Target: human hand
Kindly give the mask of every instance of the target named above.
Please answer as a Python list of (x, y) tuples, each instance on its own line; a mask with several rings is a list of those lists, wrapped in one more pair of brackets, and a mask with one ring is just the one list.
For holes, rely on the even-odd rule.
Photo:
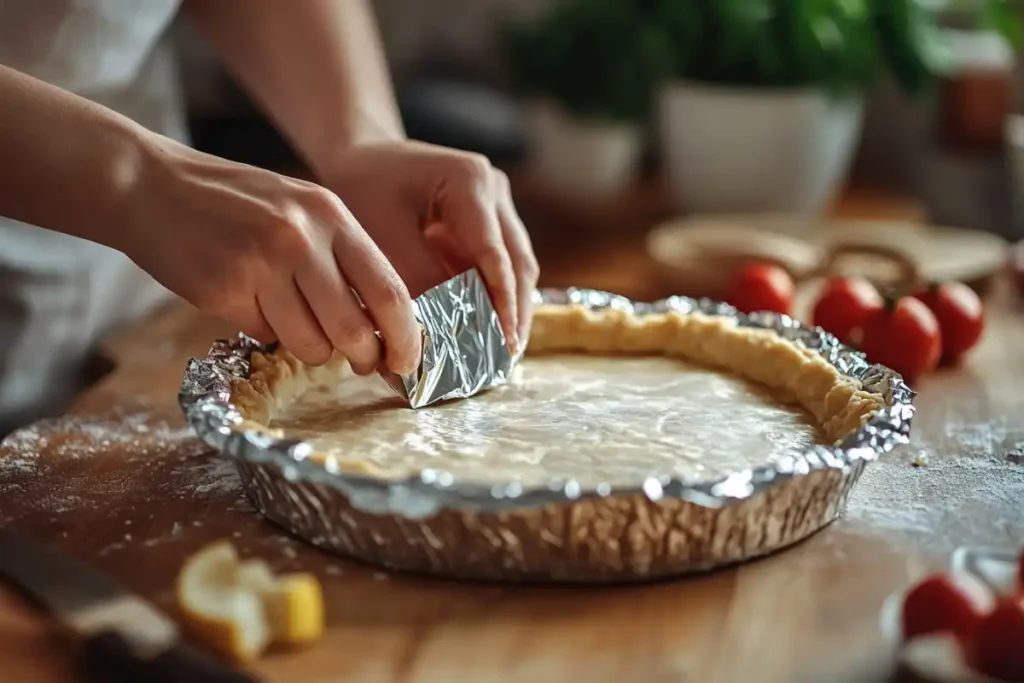
[(354, 146), (338, 154), (323, 175), (324, 183), (336, 191), (393, 265), (415, 297), (465, 269), (477, 268), (487, 285), (508, 344), (515, 352), (528, 339), (532, 317), (532, 297), (539, 271), (529, 236), (513, 204), (507, 177), (480, 155), (412, 141), (398, 141)]
[(134, 187), (127, 194), (118, 247), (162, 284), (207, 313), (225, 318), (250, 336), (265, 342), (277, 340), (300, 360), (315, 365), (327, 362), (335, 348), (348, 358), (356, 373), (372, 374), (382, 362), (381, 344), (374, 331), (381, 331), (388, 369), (404, 375), (414, 371), (420, 355), (420, 331), (406, 286), (379, 249), (336, 195), (317, 185), (205, 154), (156, 136), (143, 153)]

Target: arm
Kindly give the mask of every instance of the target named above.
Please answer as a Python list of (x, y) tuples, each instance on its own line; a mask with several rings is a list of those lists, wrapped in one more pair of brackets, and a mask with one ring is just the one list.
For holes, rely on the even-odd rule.
[(186, 10), (201, 32), (214, 44), (230, 69), (279, 126), (311, 167), (322, 174), (337, 150), (361, 143), (399, 140), (405, 137), (372, 11), (367, 0), (303, 0), (294, 3), (277, 0), (186, 0)]
[(507, 178), (480, 155), (406, 141), (369, 0), (185, 0), (188, 11), (250, 93), (260, 102), (321, 180), (335, 190), (395, 266), (407, 286), (419, 292), (444, 280), (444, 273), (423, 235), (429, 224), (437, 224), (452, 234), (461, 252), (453, 261), (478, 268), (487, 284), (511, 349), (528, 333), (537, 268), (529, 238), (513, 206)]
[[(406, 287), (380, 251), (333, 194), (313, 184), (204, 154), (149, 131), (110, 110), (12, 70), (0, 68), (0, 215), (118, 248), (161, 283), (202, 310), (227, 319), (256, 338), (277, 339), (300, 358), (313, 364), (325, 362), (335, 347), (368, 373), (378, 366), (381, 357), (377, 328), (384, 338), (388, 368), (405, 375), (419, 362), (419, 332)], [(358, 291), (366, 310), (356, 301), (351, 289)]]
[(0, 160), (0, 215), (111, 246), (118, 241), (120, 207), (137, 182), (145, 131), (134, 122), (110, 110), (18, 72), (0, 66)]

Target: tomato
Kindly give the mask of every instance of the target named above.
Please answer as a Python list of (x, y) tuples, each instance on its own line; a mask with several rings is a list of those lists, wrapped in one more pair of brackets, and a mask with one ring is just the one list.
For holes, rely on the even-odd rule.
[(1018, 556), (1017, 581), (1017, 593), (1022, 596), (1024, 596), (1024, 551)]
[(855, 346), (859, 345), (863, 324), (871, 314), (881, 309), (884, 305), (884, 300), (875, 287), (865, 279), (858, 277), (838, 277), (829, 280), (816, 302), (812, 311), (812, 324), (822, 328), (836, 337), (841, 341)]
[(942, 340), (942, 356), (941, 361), (945, 364), (954, 364), (960, 361), (965, 353), (975, 346), (981, 337), (984, 326), (984, 308), (978, 295), (966, 285), (958, 282), (950, 282), (932, 286), (914, 295), (919, 299), (933, 312), (939, 324)]
[(924, 303), (914, 297), (903, 297), (897, 300), (888, 300), (883, 308), (871, 314), (864, 323), (861, 348), (870, 362), (884, 365), (901, 374), (906, 381), (911, 382), (935, 369), (941, 355), (941, 337), (939, 325), (935, 316)]
[(973, 668), (985, 675), (1001, 681), (1014, 682), (1024, 682), (1024, 600), (1019, 598), (1005, 598), (998, 603), (992, 611), (980, 620), (971, 638), (968, 657)]
[(749, 313), (756, 311), (771, 311), (788, 315), (791, 311), (795, 289), (795, 284), (786, 270), (772, 263), (752, 263), (742, 268), (730, 279), (725, 300), (742, 312)]
[(921, 636), (943, 632), (951, 632), (959, 638), (966, 640), (982, 618), (982, 611), (974, 598), (945, 574), (938, 574), (923, 579), (908, 592), (903, 602), (902, 621), (903, 638), (907, 640)]

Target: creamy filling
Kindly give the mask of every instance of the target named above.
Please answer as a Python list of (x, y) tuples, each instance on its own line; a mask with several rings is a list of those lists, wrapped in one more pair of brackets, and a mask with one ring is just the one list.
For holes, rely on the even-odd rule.
[(691, 481), (709, 480), (802, 453), (823, 439), (808, 413), (786, 405), (763, 389), (744, 380), (673, 359), (576, 356), (526, 358), (509, 384), (470, 398), (412, 411), (377, 377), (347, 377), (331, 385), (312, 387), (289, 404), (277, 406), (270, 426), (310, 442), (319, 453), (342, 462), (369, 463), (381, 476), (402, 477), (427, 469), (448, 471), (459, 481), (545, 483), (553, 479), (575, 479), (583, 485), (637, 485), (650, 475), (672, 475)]

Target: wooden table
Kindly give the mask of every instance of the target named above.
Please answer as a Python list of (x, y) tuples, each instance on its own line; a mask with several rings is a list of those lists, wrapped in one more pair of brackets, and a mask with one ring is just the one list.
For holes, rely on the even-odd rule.
[[(185, 554), (214, 539), (231, 538), (243, 552), (265, 556), (277, 567), (310, 570), (322, 577), (328, 602), (329, 631), (323, 642), (308, 651), (270, 655), (255, 667), (271, 681), (401, 683), (585, 681), (589, 682), (748, 681), (790, 683), (884, 681), (893, 675), (892, 653), (879, 634), (876, 617), (884, 597), (929, 570), (942, 567), (956, 545), (972, 543), (1016, 549), (1024, 540), (1024, 340), (1024, 318), (1003, 286), (991, 298), (988, 335), (964, 369), (938, 374), (921, 384), (912, 446), (869, 467), (853, 495), (846, 517), (810, 540), (775, 557), (697, 578), (646, 586), (574, 589), (458, 584), (384, 573), (315, 551), (261, 520), (242, 495), (233, 469), (190, 437), (177, 410), (175, 395), (186, 358), (205, 353), (212, 339), (229, 331), (185, 307), (174, 308), (108, 343), (118, 369), (82, 398), (67, 417), (15, 433), (0, 446), (0, 524), (94, 564), (171, 610), (171, 582)], [(49, 682), (68, 679), (70, 662), (64, 645), (48, 634), (44, 621), (12, 594), (0, 593), (0, 680)], [(552, 283), (605, 286), (618, 281), (631, 296), (659, 295), (635, 239), (614, 242), (568, 268), (551, 270)], [(911, 463), (923, 450), (930, 463), (917, 469)]]

